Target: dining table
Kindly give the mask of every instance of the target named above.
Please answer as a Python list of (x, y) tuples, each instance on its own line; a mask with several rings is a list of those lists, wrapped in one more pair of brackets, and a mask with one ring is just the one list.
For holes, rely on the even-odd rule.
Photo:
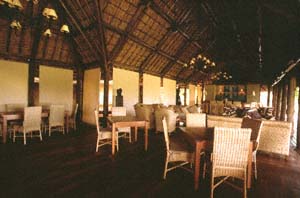
[(106, 118), (108, 119), (107, 120), (112, 126), (112, 155), (116, 154), (115, 153), (115, 144), (116, 134), (117, 128), (128, 127), (134, 127), (135, 131), (135, 141), (137, 141), (137, 137), (138, 127), (143, 127), (145, 132), (144, 139), (145, 137), (145, 151), (147, 151), (148, 147), (148, 135), (149, 121), (139, 118), (135, 116), (110, 116)]
[[(212, 152), (213, 144), (213, 136), (214, 128), (212, 127), (179, 127), (180, 131), (181, 131), (183, 136), (189, 143), (194, 145), (195, 149), (195, 153), (194, 174), (194, 189), (197, 190), (199, 189), (199, 179), (201, 167), (201, 152), (205, 151)], [(251, 188), (252, 170), (252, 155), (253, 143), (254, 142), (250, 141), (249, 146), (248, 162), (247, 169), (248, 174), (247, 175), (247, 188)]]
[[(5, 144), (7, 141), (7, 132), (8, 122), (13, 121), (22, 121), (24, 116), (24, 111), (17, 111), (15, 112), (0, 112), (0, 122), (2, 125), (2, 142)], [(66, 131), (68, 134), (69, 130), (69, 111), (65, 111), (65, 121)], [(49, 116), (49, 110), (43, 110), (42, 113), (42, 118), (48, 118)]]

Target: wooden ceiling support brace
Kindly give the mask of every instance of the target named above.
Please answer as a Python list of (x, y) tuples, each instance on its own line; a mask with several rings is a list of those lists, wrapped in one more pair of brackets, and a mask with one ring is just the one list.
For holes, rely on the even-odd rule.
[(89, 40), (86, 35), (82, 30), (75, 18), (74, 18), (65, 4), (63, 0), (59, 0), (61, 6), (62, 6), (66, 13), (70, 18), (72, 22), (75, 26), (82, 36), (83, 38), (86, 42), (90, 50), (94, 55), (96, 60), (99, 61), (100, 66), (103, 68), (105, 67), (100, 63), (104, 60), (101, 60), (101, 56), (103, 59), (103, 55), (99, 50), (95, 50), (94, 47)]
[(168, 61), (170, 62), (161, 70), (161, 76), (164, 77), (172, 67), (179, 59), (180, 57), (185, 51), (192, 42), (190, 41), (186, 42), (183, 42), (183, 43), (177, 50), (175, 54), (175, 57), (178, 57), (174, 60), (172, 61)]
[[(165, 20), (172, 25), (173, 21), (166, 13), (164, 13), (154, 2), (150, 5), (153, 10)], [(179, 27), (177, 27), (178, 33), (179, 31), (182, 35), (183, 36), (188, 40), (190, 40), (200, 49), (202, 48), (199, 43), (195, 41), (186, 33)]]
[[(27, 26), (25, 25), (23, 25), (22, 29), (21, 27), (21, 32), (19, 44), (18, 49), (19, 54), (22, 54), (23, 52), (25, 37), (25, 33), (27, 29)], [(33, 18), (33, 5), (34, 5), (32, 1), (29, 1), (28, 3), (27, 10), (26, 10), (28, 14), (29, 14), (31, 19)]]
[(140, 71), (144, 71), (144, 70), (146, 67), (148, 63), (151, 59), (156, 53), (156, 51), (160, 49), (163, 45), (172, 32), (172, 30), (169, 30), (168, 32), (163, 35), (163, 36), (156, 45), (155, 48), (156, 50), (150, 52), (149, 54), (143, 61), (140, 65), (139, 68)]
[(109, 63), (108, 64), (108, 59), (106, 42), (104, 29), (103, 22), (103, 15), (101, 5), (98, 0), (95, 0), (96, 10), (97, 19), (98, 29), (98, 34), (100, 38), (103, 55), (104, 65), (104, 72), (102, 69), (102, 71), (104, 75), (104, 81), (103, 108), (103, 117), (104, 117), (102, 125), (105, 127), (106, 127), (107, 122), (107, 118), (109, 114), (109, 88), (109, 82), (110, 78), (112, 78), (113, 69), (113, 65)]
[[(128, 34), (128, 38), (142, 46), (150, 50), (155, 51), (160, 55), (166, 58), (171, 60), (175, 60), (177, 58), (170, 56), (170, 55), (166, 53), (161, 50), (156, 49), (156, 48), (151, 46), (140, 39), (130, 34)], [(127, 34), (124, 31), (114, 27), (112, 25), (105, 23), (104, 22), (104, 26), (110, 30), (121, 35)], [(180, 61), (177, 61), (178, 63), (183, 65), (184, 63)]]
[(34, 85), (34, 80), (35, 74), (38, 69), (39, 65), (38, 61), (36, 59), (41, 38), (42, 34), (43, 18), (42, 13), (42, 9), (46, 6), (47, 2), (48, 1), (44, 1), (39, 4), (38, 5), (38, 13), (40, 16), (37, 21), (37, 26), (33, 34), (34, 34), (33, 37), (34, 39), (32, 45), (30, 58), (29, 62), (28, 73), (28, 105), (31, 106), (37, 103), (35, 95), (38, 95), (39, 90), (37, 86)]
[(132, 18), (128, 24), (125, 30), (125, 33), (121, 35), (111, 53), (109, 61), (113, 63), (120, 53), (124, 47), (128, 39), (128, 35), (132, 33), (132, 32), (138, 24), (139, 23), (139, 19), (142, 18), (145, 13), (146, 8), (147, 9), (150, 2), (149, 0), (146, 4), (140, 4), (138, 8), (136, 10)]

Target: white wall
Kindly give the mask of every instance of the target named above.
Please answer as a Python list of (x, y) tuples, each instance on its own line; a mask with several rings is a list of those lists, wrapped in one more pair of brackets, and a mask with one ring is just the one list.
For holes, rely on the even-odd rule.
[(176, 103), (176, 82), (177, 81), (165, 78), (163, 80), (163, 104), (166, 105), (175, 105)]
[(65, 105), (66, 109), (67, 110), (71, 112), (72, 111), (73, 101), (73, 70), (50, 67), (44, 66), (41, 65), (39, 71), (39, 103), (42, 104), (61, 104)]
[(26, 104), (27, 106), (28, 96), (28, 64), (26, 63), (21, 63), (17, 62), (0, 60), (0, 112), (5, 110), (5, 104)]
[(116, 102), (117, 89), (122, 88), (123, 102), (123, 106), (126, 107), (127, 111), (127, 115), (135, 115), (134, 106), (134, 104), (138, 103), (139, 91), (139, 74), (136, 72), (115, 68), (113, 68), (113, 106), (115, 106)]
[(188, 89), (189, 87), (189, 93), (190, 95), (189, 100), (190, 98), (189, 105), (195, 105), (196, 104), (195, 97), (195, 85), (189, 84)]
[(160, 77), (155, 76), (147, 74), (144, 74), (143, 77), (143, 103), (146, 104), (153, 104), (162, 103), (162, 102), (160, 98)]
[(100, 74), (100, 70), (101, 69), (97, 68), (95, 69), (85, 70), (84, 74), (83, 91), (83, 115), (82, 120), (87, 123), (95, 125), (94, 109), (98, 107), (99, 99), (99, 86)]

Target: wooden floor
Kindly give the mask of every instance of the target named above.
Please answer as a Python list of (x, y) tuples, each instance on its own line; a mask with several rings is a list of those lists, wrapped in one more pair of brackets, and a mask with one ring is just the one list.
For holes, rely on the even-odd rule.
[[(163, 135), (150, 133), (148, 153), (143, 150), (144, 142), (141, 132), (138, 142), (130, 144), (125, 140), (121, 140), (120, 150), (114, 158), (110, 155), (111, 147), (107, 146), (102, 148), (99, 153), (95, 153), (96, 129), (85, 126), (80, 128), (78, 132), (72, 132), (66, 136), (56, 132), (50, 137), (45, 137), (43, 143), (36, 140), (29, 140), (27, 146), (22, 146), (22, 138), (16, 143), (10, 142), (6, 145), (0, 144), (0, 198), (25, 197), (78, 197), (82, 198), (99, 197), (166, 197), (170, 198), (179, 197), (209, 197), (210, 185), (209, 177), (202, 182), (199, 191), (195, 192), (193, 188), (193, 178), (192, 174), (182, 169), (178, 169), (169, 173), (166, 181), (162, 180), (165, 153)], [(300, 198), (300, 156), (293, 150), (287, 160), (258, 154), (258, 179), (248, 193), (248, 197), (265, 197)], [(215, 197), (242, 197), (242, 193), (225, 184), (215, 190)]]

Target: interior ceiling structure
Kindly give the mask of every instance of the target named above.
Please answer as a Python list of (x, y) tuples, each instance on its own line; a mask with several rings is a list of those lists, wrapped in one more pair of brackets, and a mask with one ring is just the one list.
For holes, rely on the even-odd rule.
[[(78, 66), (86, 68), (97, 67), (106, 65), (169, 78), (182, 82), (198, 83), (202, 81), (211, 81), (211, 73), (226, 72), (234, 77), (227, 82), (245, 83), (250, 82), (270, 83), (290, 62), (299, 58), (300, 52), (300, 0), (287, 0), (283, 3), (278, 0), (258, 0), (254, 1), (234, 0), (77, 0), (40, 0), (38, 4), (33, 4), (32, 1), (20, 0), (24, 8), (19, 15), (0, 5), (0, 56), (9, 59), (16, 59), (45, 61), (62, 66)], [(44, 7), (50, 7), (55, 9), (59, 19), (51, 23), (52, 37), (45, 37), (41, 34), (49, 23), (41, 14)], [(200, 63), (196, 66), (191, 66), (189, 62), (200, 54), (207, 58), (217, 66), (204, 68), (205, 63)], [(19, 31), (15, 31), (8, 26), (16, 15), (19, 17), (23, 28)], [(65, 23), (70, 26), (70, 34), (64, 34), (59, 31), (60, 26)]]

